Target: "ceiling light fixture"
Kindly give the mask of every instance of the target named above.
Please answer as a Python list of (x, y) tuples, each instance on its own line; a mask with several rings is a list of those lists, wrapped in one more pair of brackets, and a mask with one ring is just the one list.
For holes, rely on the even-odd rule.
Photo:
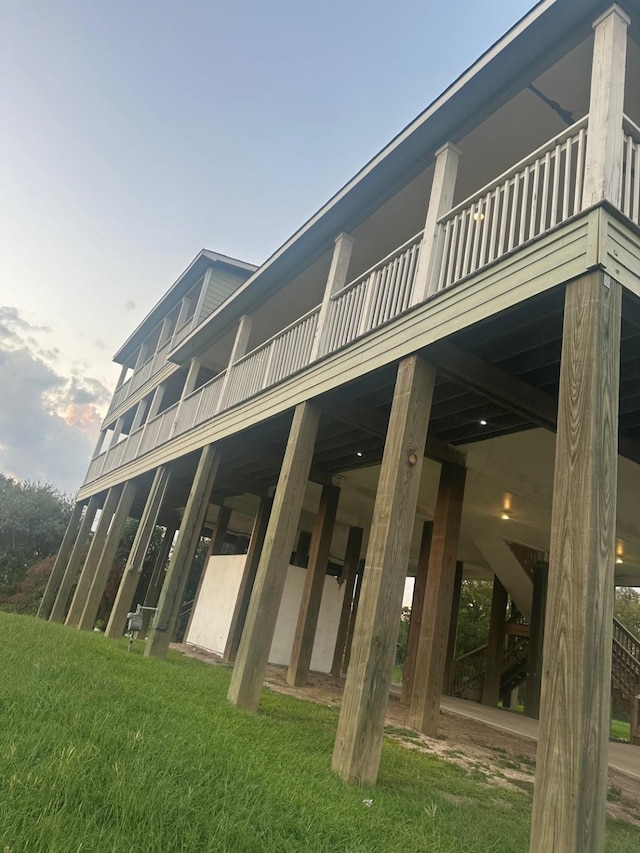
[(481, 426), (485, 426), (487, 425), (487, 421), (485, 419), (481, 419), (479, 422)]
[(358, 457), (362, 457), (363, 455), (364, 454), (360, 451), (357, 451), (356, 454)]
[(501, 519), (506, 520), (510, 520), (510, 514), (506, 511), (502, 511), (501, 515)]

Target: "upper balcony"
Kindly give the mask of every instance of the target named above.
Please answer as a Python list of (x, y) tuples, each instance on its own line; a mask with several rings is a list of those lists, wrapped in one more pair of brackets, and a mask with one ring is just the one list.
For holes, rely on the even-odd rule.
[[(174, 404), (92, 461), (85, 482), (89, 483), (151, 451), (271, 387), (410, 311), (427, 299), (437, 299), (439, 294), (495, 265), (575, 218), (584, 210), (585, 163), (589, 124), (586, 115), (437, 219), (433, 253), (437, 259), (425, 289), (417, 274), (425, 244), (422, 230), (329, 297), (324, 315), (320, 304), (231, 364), (228, 368)], [(620, 210), (628, 220), (640, 229), (640, 127), (624, 116)], [(162, 351), (150, 360), (149, 377)]]

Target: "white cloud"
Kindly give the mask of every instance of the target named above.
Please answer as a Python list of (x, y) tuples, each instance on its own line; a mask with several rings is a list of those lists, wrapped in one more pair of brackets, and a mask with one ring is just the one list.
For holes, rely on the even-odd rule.
[(62, 375), (58, 350), (46, 348), (39, 340), (47, 328), (28, 323), (14, 307), (0, 307), (0, 471), (22, 480), (49, 482), (62, 491), (73, 492), (79, 487), (85, 473), (101, 421), (101, 412), (109, 398), (109, 392), (101, 382), (76, 370), (69, 375)]

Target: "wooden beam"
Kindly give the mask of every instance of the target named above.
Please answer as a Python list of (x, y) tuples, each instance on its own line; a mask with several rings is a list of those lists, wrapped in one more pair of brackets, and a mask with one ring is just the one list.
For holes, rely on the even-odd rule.
[(331, 670), (331, 674), (337, 677), (341, 675), (347, 642), (349, 623), (354, 601), (354, 592), (356, 576), (360, 560), (363, 536), (363, 528), (353, 526), (349, 530), (342, 573), (339, 580), (342, 586), (343, 597), (334, 653)]
[(418, 730), (432, 737), (436, 734), (445, 671), (451, 611), (455, 578), (455, 568), (461, 520), (466, 472), (464, 467), (447, 463), (442, 466), (435, 512), (424, 606), (418, 648), (418, 658), (409, 713), (409, 723)]
[(307, 684), (325, 579), (340, 493), (338, 486), (324, 486), (322, 492), (311, 542), (309, 558), (286, 680), (290, 686), (299, 686)]
[(220, 450), (214, 445), (207, 445), (202, 449), (175, 545), (171, 556), (159, 599), (158, 608), (150, 635), (145, 646), (144, 657), (164, 658), (173, 639), (186, 584), (200, 538), (208, 507), (209, 500), (220, 462)]
[(94, 494), (89, 500), (79, 528), (77, 536), (62, 579), (59, 586), (49, 617), (50, 621), (60, 622), (64, 621), (70, 594), (77, 577), (85, 550), (88, 546), (91, 534), (91, 528), (100, 505), (100, 498)]
[(235, 661), (245, 623), (258, 565), (264, 542), (272, 504), (272, 498), (262, 497), (260, 502), (254, 523), (246, 559), (227, 638), (223, 658), (229, 661)]
[[(335, 419), (351, 425), (366, 433), (385, 439), (387, 434), (388, 419), (378, 410), (365, 405), (356, 400), (334, 392), (319, 398), (316, 402), (321, 410)], [(428, 458), (438, 462), (450, 462), (464, 466), (467, 454), (442, 440), (428, 435), (425, 444), (424, 455)]]
[(350, 665), (348, 670), (332, 761), (333, 770), (349, 783), (374, 784), (377, 778), (381, 752), (385, 713), (395, 656), (404, 584), (418, 496), (426, 437), (436, 372), (433, 366), (416, 354), (402, 361), (399, 366), (373, 515), (372, 529), (367, 553), (363, 587)]
[(126, 625), (127, 615), (131, 608), (141, 575), (143, 563), (152, 538), (169, 482), (170, 472), (168, 466), (159, 466), (155, 473), (127, 560), (105, 632), (105, 636), (113, 638), (122, 637)]
[(456, 564), (449, 630), (443, 682), (443, 692), (450, 694), (451, 676), (456, 644), (462, 584), (464, 565), (463, 561), (457, 561)]
[(408, 634), (402, 686), (401, 703), (407, 705), (411, 702), (418, 650), (418, 646), (423, 609), (429, 560), (433, 529), (433, 521), (424, 521), (422, 528), (421, 542), (412, 598), (411, 613)]
[(539, 718), (543, 660), (542, 653), (544, 638), (544, 629), (548, 580), (548, 564), (542, 563), (534, 568), (534, 578), (530, 636), (528, 652), (524, 708), (524, 714), (535, 719)]
[(551, 531), (549, 582), (544, 644), (544, 666), (531, 837), (531, 853), (561, 850), (565, 853), (600, 853), (604, 848), (608, 737), (609, 729), (617, 478), (617, 410), (620, 346), (621, 286), (598, 269), (567, 285), (565, 309)]
[(136, 481), (128, 480), (123, 485), (119, 500), (95, 570), (89, 590), (85, 599), (81, 617), (78, 622), (78, 629), (83, 630), (93, 630), (108, 578), (114, 563), (118, 546), (122, 538), (129, 515), (137, 490)]
[[(164, 579), (164, 571), (175, 536), (179, 525), (177, 521), (167, 523), (148, 587), (146, 591), (143, 604), (147, 608), (155, 608), (158, 603)], [(142, 627), (137, 636), (142, 639), (146, 638), (151, 620), (151, 609), (146, 609), (143, 613)]]
[(247, 616), (227, 697), (232, 704), (253, 711), (257, 710), (286, 577), (309, 473), (320, 415), (319, 410), (307, 403), (301, 403), (295, 410), (263, 548)]
[(61, 544), (59, 549), (37, 612), (38, 618), (49, 619), (58, 591), (64, 577), (65, 571), (80, 529), (82, 513), (85, 506), (84, 502), (76, 502), (73, 509)]

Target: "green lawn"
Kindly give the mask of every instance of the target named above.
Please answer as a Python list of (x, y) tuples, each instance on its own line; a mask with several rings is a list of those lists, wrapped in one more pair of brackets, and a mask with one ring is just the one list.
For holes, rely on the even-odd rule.
[[(141, 658), (141, 647), (128, 655), (125, 641), (117, 642), (29, 618), (0, 613), (0, 849), (5, 853), (111, 853), (262, 851), (385, 851), (448, 851), (523, 853), (528, 850), (529, 794), (489, 786), (477, 777), (427, 755), (412, 752), (391, 741), (385, 742), (378, 787), (347, 787), (329, 771), (337, 710), (266, 692), (258, 716), (240, 712), (225, 701), (229, 672), (172, 654), (166, 662)], [(625, 824), (609, 824), (607, 852), (636, 853), (640, 844), (640, 833)]]

